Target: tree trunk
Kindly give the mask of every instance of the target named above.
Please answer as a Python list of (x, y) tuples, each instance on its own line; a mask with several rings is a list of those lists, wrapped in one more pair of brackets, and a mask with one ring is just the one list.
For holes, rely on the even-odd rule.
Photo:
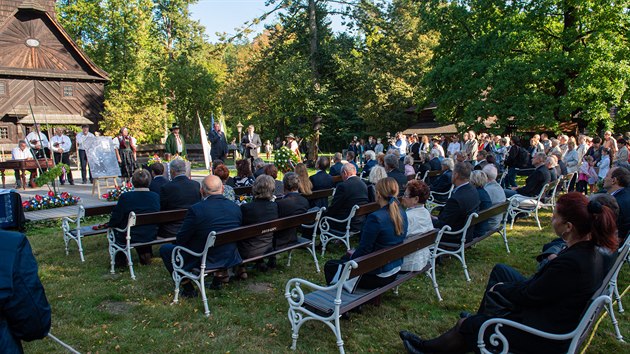
[[(308, 6), (309, 16), (310, 44), (310, 51), (309, 59), (311, 70), (313, 90), (314, 90), (316, 99), (318, 99), (320, 90), (320, 74), (318, 68), (318, 36), (316, 10), (316, 0), (309, 0)], [(319, 139), (321, 122), (322, 118), (319, 114), (314, 113), (312, 119), (312, 129), (314, 130), (309, 147), (308, 155), (308, 159), (314, 162), (317, 158), (318, 154)]]

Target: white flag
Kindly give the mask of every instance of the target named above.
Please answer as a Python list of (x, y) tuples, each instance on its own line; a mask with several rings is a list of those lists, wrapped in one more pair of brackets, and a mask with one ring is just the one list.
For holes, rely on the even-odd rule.
[(210, 144), (208, 141), (207, 134), (205, 129), (199, 116), (198, 116), (200, 131), (201, 138), (201, 142), (203, 149), (205, 165), (207, 170), (209, 170), (211, 165)]

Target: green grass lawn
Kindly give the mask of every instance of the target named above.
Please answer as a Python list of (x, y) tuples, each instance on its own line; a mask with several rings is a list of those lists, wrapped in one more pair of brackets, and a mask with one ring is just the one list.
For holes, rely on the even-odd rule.
[[(109, 275), (109, 260), (106, 237), (87, 238), (84, 243), (86, 263), (80, 262), (76, 246), (72, 244), (69, 256), (65, 255), (60, 229), (56, 221), (30, 226), (27, 232), (40, 267), (40, 275), (53, 311), (51, 332), (83, 353), (189, 353), (194, 352), (267, 353), (290, 352), (291, 328), (287, 318), (288, 305), (284, 297), (285, 285), (290, 278), (301, 277), (323, 284), (323, 274), (316, 273), (310, 254), (305, 251), (294, 252), (292, 267), (286, 267), (286, 254), (279, 257), (279, 268), (266, 273), (251, 271), (248, 281), (231, 283), (219, 291), (208, 290), (209, 302), (212, 313), (209, 318), (204, 317), (200, 298), (182, 300), (178, 305), (172, 305), (173, 283), (158, 257), (154, 258), (152, 266), (136, 266), (137, 281), (131, 280), (127, 270), (115, 275)], [(506, 263), (529, 275), (537, 267), (534, 258), (543, 244), (552, 239), (549, 214), (542, 215), (543, 230), (539, 231), (531, 218), (517, 221), (515, 229), (507, 232), (512, 253), (507, 254), (499, 236), (488, 238), (466, 253), (472, 282), (466, 283), (459, 261), (448, 259), (438, 270), (438, 281), (444, 301), (438, 302), (428, 277), (420, 276), (402, 285), (397, 297), (393, 292), (385, 293), (381, 307), (365, 306), (361, 314), (352, 314), (350, 320), (342, 320), (342, 333), (347, 352), (403, 353), (404, 349), (398, 335), (399, 329), (408, 329), (427, 337), (437, 335), (454, 325), (460, 311), (474, 311), (478, 305), (490, 270), (495, 263)], [(333, 333), (323, 323), (309, 322), (302, 327), (297, 347), (299, 353), (336, 353), (337, 349)], [(602, 321), (587, 353), (622, 353), (630, 349), (630, 345), (616, 342), (609, 317)], [(27, 353), (63, 352), (60, 346), (48, 339), (24, 344)], [(623, 335), (630, 336), (629, 315), (617, 314)], [(620, 292), (630, 284), (629, 266), (625, 266), (620, 276)], [(327, 252), (326, 259), (339, 257), (344, 251), (337, 246)], [(626, 307), (630, 309), (630, 298), (626, 297)], [(320, 258), (321, 266), (326, 261)]]

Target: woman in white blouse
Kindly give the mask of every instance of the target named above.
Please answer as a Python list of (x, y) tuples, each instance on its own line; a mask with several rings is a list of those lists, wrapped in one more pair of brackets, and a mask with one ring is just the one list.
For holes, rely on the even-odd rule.
[[(425, 233), (434, 229), (429, 211), (426, 209), (424, 205), (430, 194), (429, 186), (425, 182), (417, 180), (412, 180), (407, 183), (402, 200), (402, 204), (406, 209), (408, 224), (407, 237), (419, 235)], [(430, 257), (430, 252), (428, 247), (411, 254), (405, 257), (402, 269), (404, 271), (418, 271), (425, 267)]]

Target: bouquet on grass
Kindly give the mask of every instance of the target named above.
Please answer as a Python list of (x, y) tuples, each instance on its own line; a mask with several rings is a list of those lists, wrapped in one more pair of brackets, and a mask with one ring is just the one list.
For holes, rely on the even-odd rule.
[(283, 146), (275, 152), (274, 156), (275, 164), (279, 171), (283, 173), (289, 172), (294, 170), (294, 166), (299, 163), (299, 159), (297, 155), (285, 146)]
[(132, 184), (128, 182), (125, 185), (116, 187), (115, 189), (111, 189), (106, 193), (102, 195), (102, 198), (107, 200), (108, 201), (117, 201), (123, 193), (129, 192), (134, 190)]
[(29, 211), (49, 209), (60, 207), (75, 205), (80, 201), (80, 197), (75, 197), (66, 192), (60, 194), (56, 194), (52, 191), (49, 191), (46, 196), (36, 195), (27, 201), (22, 202), (22, 206), (25, 211)]

